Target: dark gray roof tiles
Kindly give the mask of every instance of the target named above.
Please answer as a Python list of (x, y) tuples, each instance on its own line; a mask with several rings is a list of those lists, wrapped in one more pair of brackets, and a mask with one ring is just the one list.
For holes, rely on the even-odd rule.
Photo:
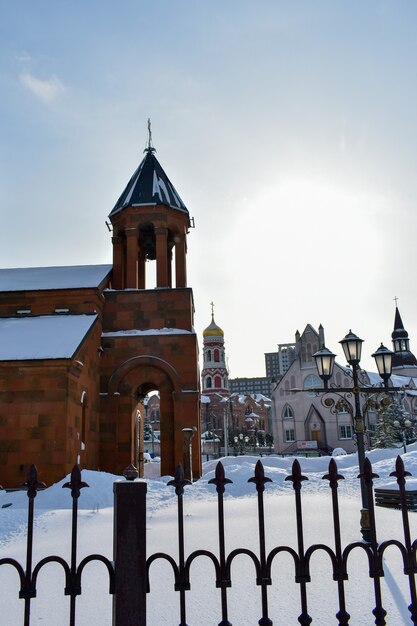
[(408, 333), (405, 329), (402, 320), (398, 307), (397, 306), (395, 312), (394, 329), (391, 335), (392, 339), (403, 338), (408, 338)]
[(188, 211), (180, 197), (153, 153), (153, 149), (147, 149), (145, 156), (128, 183), (109, 216), (113, 216), (127, 206), (143, 206), (161, 204), (188, 214)]

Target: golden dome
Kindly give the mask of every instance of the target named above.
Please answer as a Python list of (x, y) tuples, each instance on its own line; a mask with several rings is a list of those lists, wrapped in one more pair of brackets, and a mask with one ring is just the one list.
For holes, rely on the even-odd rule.
[(218, 326), (215, 324), (213, 313), (212, 315), (212, 320), (210, 324), (203, 332), (203, 336), (204, 338), (212, 336), (219, 336), (224, 337), (224, 333), (222, 329)]

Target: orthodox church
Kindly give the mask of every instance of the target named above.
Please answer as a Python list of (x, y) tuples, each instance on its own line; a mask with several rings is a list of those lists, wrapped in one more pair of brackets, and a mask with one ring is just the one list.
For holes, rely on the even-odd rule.
[(256, 444), (258, 436), (263, 440), (265, 435), (269, 430), (269, 416), (270, 400), (260, 394), (242, 394), (230, 392), (224, 339), (224, 332), (216, 323), (214, 319), (214, 306), (212, 302), (211, 324), (203, 331), (203, 359), (201, 409), (201, 429), (208, 437), (210, 432), (221, 438), (225, 436), (232, 440), (234, 436), (243, 435), (250, 437), (252, 444)]
[[(197, 434), (192, 441), (192, 470), (195, 477), (201, 476), (198, 345), (194, 327), (194, 307), (192, 290), (187, 285), (186, 258), (187, 238), (192, 222), (188, 210), (157, 159), (150, 139), (143, 158), (108, 217), (112, 234), (112, 265), (0, 269), (0, 483), (4, 486), (17, 486), (23, 482), (32, 463), (37, 465), (40, 480), (48, 484), (65, 476), (77, 462), (83, 467), (119, 473), (132, 463), (140, 469), (143, 461), (144, 397), (152, 390), (159, 390), (160, 401), (161, 474), (172, 474), (177, 463), (183, 463), (184, 429)], [(152, 262), (155, 267), (155, 284), (149, 285), (147, 268)]]

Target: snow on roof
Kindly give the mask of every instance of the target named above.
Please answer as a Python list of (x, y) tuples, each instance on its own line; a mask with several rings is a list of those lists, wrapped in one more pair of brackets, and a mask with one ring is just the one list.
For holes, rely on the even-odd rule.
[(254, 397), (256, 401), (256, 402), (260, 402), (262, 400), (265, 402), (271, 402), (271, 399), (262, 394), (258, 393), (257, 393), (253, 395), (255, 396)]
[(11, 268), (0, 269), (0, 292), (61, 289), (88, 288), (95, 288), (99, 286), (110, 272), (113, 267), (108, 264), (96, 265), (63, 266), (51, 267)]
[(103, 332), (101, 337), (129, 336), (136, 335), (157, 335), (162, 334), (166, 335), (183, 334), (195, 334), (191, 331), (182, 329), (172, 328), (163, 328), (159, 329), (148, 329), (144, 330), (136, 329), (125, 330), (109, 332)]
[(98, 315), (58, 315), (54, 316), (47, 316), (16, 318), (0, 318), (0, 360), (66, 359), (73, 356), (81, 342), (96, 320)]
[[(408, 387), (412, 380), (411, 386), (416, 383), (413, 378), (408, 375), (401, 375), (397, 373), (396, 374), (392, 374), (390, 378), (390, 382), (393, 386), (398, 387)], [(366, 371), (367, 376), (368, 375), (370, 382), (373, 386), (379, 386), (383, 387), (383, 382), (381, 378), (378, 373)]]
[(209, 396), (205, 395), (201, 395), (200, 398), (200, 402), (203, 403), (210, 403), (210, 399)]

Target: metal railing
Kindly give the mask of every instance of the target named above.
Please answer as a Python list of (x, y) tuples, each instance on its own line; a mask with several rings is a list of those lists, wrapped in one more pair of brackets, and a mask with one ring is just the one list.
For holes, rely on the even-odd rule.
[(375, 626), (386, 626), (387, 612), (382, 599), (381, 580), (384, 575), (384, 554), (391, 545), (397, 548), (402, 559), (403, 575), (408, 579), (410, 624), (417, 625), (416, 564), (417, 541), (411, 539), (407, 505), (406, 480), (410, 473), (405, 470), (401, 457), (397, 457), (395, 471), (391, 473), (398, 482), (403, 541), (395, 539), (378, 542), (374, 506), (373, 479), (378, 476), (372, 472), (371, 463), (366, 458), (363, 476), (368, 494), (371, 538), (369, 543), (358, 541), (342, 546), (338, 493), (338, 483), (343, 477), (339, 474), (334, 459), (330, 460), (328, 472), (323, 478), (328, 482), (332, 503), (332, 520), (333, 538), (331, 546), (322, 543), (310, 545), (306, 550), (303, 526), (302, 486), (307, 477), (303, 476), (298, 460), (294, 460), (291, 474), (284, 479), (292, 483), (295, 501), (296, 547), (277, 545), (268, 552), (265, 527), (264, 496), (265, 485), (272, 481), (266, 476), (261, 460), (256, 463), (254, 474), (248, 482), (253, 484), (257, 495), (257, 550), (242, 547), (227, 551), (225, 533), (224, 495), (227, 487), (232, 481), (226, 477), (222, 462), (217, 464), (214, 478), (209, 481), (217, 491), (217, 523), (218, 549), (216, 553), (201, 548), (186, 555), (184, 524), (184, 488), (192, 483), (185, 478), (182, 467), (178, 466), (174, 478), (167, 484), (175, 489), (177, 500), (178, 557), (162, 552), (146, 556), (146, 482), (118, 482), (114, 484), (115, 505), (114, 510), (114, 562), (99, 554), (88, 555), (77, 564), (77, 505), (81, 489), (88, 486), (82, 482), (80, 469), (75, 465), (70, 481), (63, 486), (70, 489), (73, 501), (70, 563), (58, 556), (47, 556), (33, 566), (34, 499), (40, 486), (34, 465), (25, 484), (29, 501), (26, 560), (25, 567), (13, 558), (0, 558), (0, 565), (9, 564), (17, 570), (20, 580), (19, 596), (24, 602), (24, 626), (30, 626), (31, 600), (36, 597), (38, 573), (48, 563), (54, 562), (61, 565), (65, 574), (64, 594), (70, 596), (69, 625), (76, 626), (76, 599), (82, 592), (81, 584), (84, 567), (91, 561), (101, 561), (108, 570), (109, 593), (113, 595), (113, 626), (146, 626), (146, 595), (150, 590), (150, 572), (154, 563), (161, 560), (167, 562), (172, 569), (175, 590), (179, 596), (179, 626), (187, 626), (187, 592), (191, 587), (191, 565), (201, 557), (208, 558), (214, 565), (216, 587), (220, 594), (220, 612), (218, 626), (231, 626), (229, 619), (228, 591), (232, 586), (232, 564), (239, 555), (248, 555), (255, 569), (255, 585), (259, 590), (259, 626), (273, 626), (269, 608), (269, 595), (273, 589), (272, 570), (277, 555), (284, 553), (290, 556), (299, 592), (300, 613), (296, 617), (301, 626), (309, 626), (313, 620), (309, 612), (308, 585), (311, 581), (310, 563), (314, 555), (321, 551), (330, 558), (333, 578), (336, 584), (338, 609), (335, 617), (339, 626), (349, 626), (351, 618), (347, 606), (345, 584), (349, 577), (349, 560), (354, 550), (363, 551), (367, 557), (368, 575), (373, 582), (374, 607), (373, 612)]

